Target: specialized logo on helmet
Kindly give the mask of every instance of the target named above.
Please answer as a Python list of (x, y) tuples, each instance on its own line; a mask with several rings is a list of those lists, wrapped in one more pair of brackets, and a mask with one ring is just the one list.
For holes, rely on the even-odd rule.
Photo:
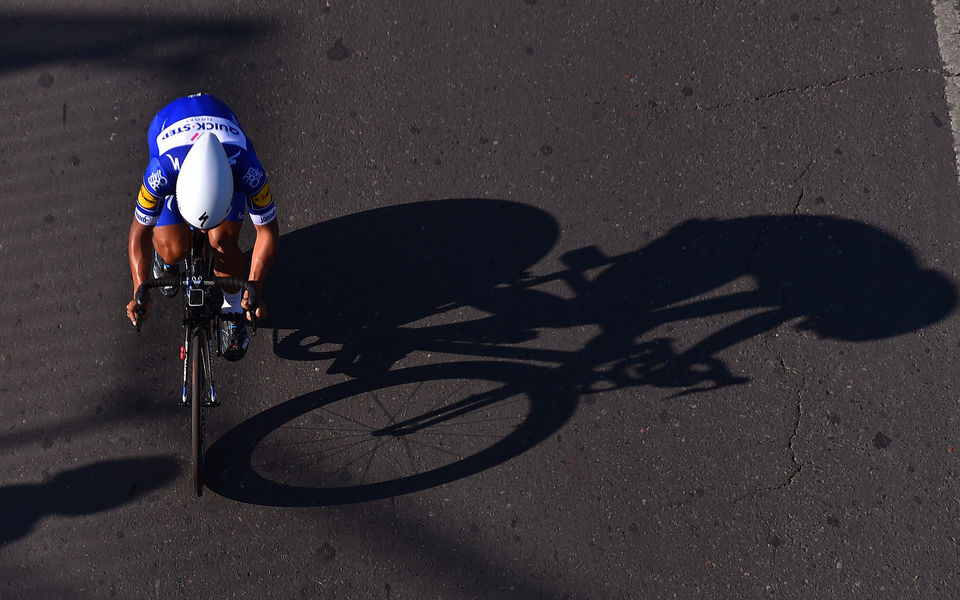
[(209, 219), (209, 215), (205, 212), (198, 218), (200, 225), (201, 229), (203, 229), (207, 220)]
[(252, 189), (257, 189), (260, 185), (261, 180), (264, 174), (262, 171), (254, 167), (249, 167), (243, 177), (243, 182), (247, 184)]

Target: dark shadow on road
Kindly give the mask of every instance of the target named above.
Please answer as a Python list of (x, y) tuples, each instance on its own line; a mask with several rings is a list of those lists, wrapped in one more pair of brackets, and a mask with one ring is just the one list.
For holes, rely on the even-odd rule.
[[(272, 304), (268, 326), (295, 332), (275, 338), (275, 352), (284, 359), (311, 360), (338, 357), (335, 368), (357, 375), (383, 373), (411, 347), (393, 344), (399, 327), (442, 313), (489, 303), (498, 288), (525, 279), (525, 270), (539, 261), (555, 245), (560, 229), (551, 215), (533, 207), (503, 200), (461, 199), (394, 206), (336, 219), (281, 236), (283, 256), (296, 259), (278, 261), (270, 277), (270, 295), (283, 300)], [(519, 342), (534, 336), (520, 324), (502, 321), (498, 323), (485, 322), (479, 327), (453, 335), (496, 344)], [(347, 351), (326, 352), (323, 347), (330, 342), (347, 345), (364, 356), (361, 361)]]
[[(333, 359), (331, 370), (356, 379), (287, 401), (241, 424), (210, 448), (210, 488), (229, 497), (262, 504), (307, 505), (359, 502), (428, 488), (482, 471), (526, 451), (564, 425), (583, 395), (648, 385), (685, 395), (748, 382), (751, 374), (735, 372), (719, 358), (721, 351), (782, 326), (809, 333), (813, 345), (819, 337), (860, 343), (913, 331), (942, 319), (954, 309), (958, 298), (954, 284), (940, 272), (922, 268), (907, 245), (880, 229), (859, 222), (828, 216), (763, 216), (723, 220), (690, 220), (637, 250), (610, 258), (591, 245), (560, 256), (566, 267), (552, 274), (533, 276), (527, 271), (551, 250), (559, 228), (548, 214), (525, 205), (494, 200), (452, 200), (389, 207), (317, 225), (283, 236), (283, 255), (298, 257), (275, 270), (270, 290), (284, 300), (274, 306), (275, 352), (283, 358), (297, 360)], [(543, 331), (578, 326), (600, 331), (581, 348), (569, 351), (545, 347)], [(682, 352), (665, 326), (682, 321), (712, 323), (723, 322)], [(393, 369), (397, 361), (412, 352), (443, 353), (428, 366)]]
[(13, 541), (27, 534), (40, 519), (55, 514), (75, 516), (105, 511), (133, 501), (145, 493), (165, 485), (174, 478), (178, 470), (176, 460), (164, 457), (108, 460), (59, 473), (46, 483), (15, 485), (0, 487), (0, 545)]
[(210, 67), (203, 58), (220, 55), (222, 45), (247, 41), (264, 31), (264, 26), (251, 20), (231, 19), (210, 20), (173, 18), (154, 15), (147, 17), (126, 17), (103, 14), (68, 14), (56, 15), (6, 9), (0, 18), (0, 71), (25, 68), (47, 63), (79, 61), (90, 61), (176, 71), (184, 75), (201, 72)]

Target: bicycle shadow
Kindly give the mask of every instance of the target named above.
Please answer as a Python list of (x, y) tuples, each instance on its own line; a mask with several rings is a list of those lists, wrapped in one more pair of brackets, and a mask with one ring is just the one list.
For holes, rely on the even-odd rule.
[[(461, 199), (400, 205), (336, 219), (281, 236), (282, 253), (297, 260), (278, 262), (270, 276), (270, 295), (285, 301), (271, 303), (268, 326), (275, 328), (274, 352), (286, 360), (338, 359), (332, 369), (360, 376), (382, 373), (413, 348), (393, 343), (401, 326), (466, 306), (480, 306), (498, 287), (525, 277), (525, 270), (547, 255), (559, 236), (559, 226), (550, 215), (533, 207), (503, 200)], [(471, 332), (449, 332), (456, 338), (480, 339), (488, 343), (516, 343), (534, 336), (523, 330), (522, 324), (505, 322), (485, 324)], [(351, 355), (351, 350), (325, 350), (327, 344), (345, 345), (363, 355), (362, 361)], [(276, 330), (294, 330), (280, 338)]]
[[(575, 301), (578, 322), (597, 323), (604, 331), (580, 353), (594, 365), (621, 360), (621, 369), (635, 359), (634, 376), (620, 380), (620, 386), (640, 383), (662, 387), (685, 387), (697, 392), (705, 382), (713, 388), (744, 383), (750, 378), (733, 375), (716, 356), (720, 351), (786, 324), (819, 338), (855, 342), (878, 340), (913, 331), (936, 322), (954, 310), (958, 299), (955, 285), (942, 273), (921, 267), (911, 248), (888, 233), (860, 222), (829, 216), (795, 216), (789, 215), (686, 221), (646, 247), (615, 259), (612, 265), (592, 282), (580, 284), (583, 291)], [(637, 348), (635, 339), (660, 325), (687, 319), (700, 320), (737, 312), (752, 313), (712, 333), (680, 354), (673, 352), (670, 339), (658, 339)], [(713, 292), (736, 282), (736, 290), (719, 296)]]
[[(562, 427), (599, 377), (607, 390), (650, 385), (684, 394), (749, 382), (749, 374), (735, 373), (719, 358), (720, 351), (786, 324), (821, 338), (861, 342), (886, 338), (921, 328), (947, 316), (958, 302), (955, 286), (944, 274), (921, 267), (911, 249), (892, 235), (865, 223), (829, 216), (772, 216), (686, 221), (650, 244), (619, 256), (607, 257), (591, 245), (560, 256), (567, 268), (551, 275), (532, 277), (527, 270), (550, 251), (557, 238), (558, 223), (543, 211), (519, 204), (492, 200), (456, 200), (395, 206), (316, 225), (282, 237), (283, 253), (304, 259), (277, 268), (270, 286), (288, 287), (286, 304), (273, 309), (270, 326), (293, 331), (274, 338), (276, 355), (289, 360), (333, 360), (331, 369), (356, 379), (292, 399), (246, 421), (216, 442), (208, 454), (210, 488), (228, 497), (263, 504), (308, 505), (358, 502), (426, 489), (488, 469), (526, 451)], [(331, 452), (314, 447), (303, 450), (291, 479), (310, 469), (318, 476), (299, 486), (264, 471), (281, 463), (272, 457), (253, 465), (253, 455), (271, 444), (263, 440), (288, 428), (304, 430), (305, 419), (315, 412), (325, 429), (362, 395), (361, 403), (379, 406), (389, 423), (371, 429), (371, 448), (352, 463), (370, 462), (388, 440), (397, 440), (408, 457), (408, 473), (371, 483), (353, 481), (363, 469), (324, 467), (326, 455), (355, 450), (353, 443)], [(496, 402), (521, 404), (526, 412), (490, 446), (427, 468), (411, 452), (413, 436), (433, 427), (454, 428), (469, 415), (485, 415), (468, 423), (483, 423)], [(704, 321), (719, 316), (736, 318), (679, 353), (670, 337), (647, 338), (657, 327), (682, 320)], [(601, 331), (579, 351), (565, 352), (519, 343), (537, 340), (539, 330), (592, 325)], [(385, 405), (423, 395), (417, 383), (493, 381), (494, 387), (449, 394), (441, 383), (433, 395), (443, 406), (424, 405), (415, 416)], [(487, 361), (447, 361), (421, 367), (393, 369), (395, 362), (414, 350), (488, 357)], [(560, 281), (573, 293), (571, 298), (548, 293), (540, 286)], [(358, 406), (349, 418), (353, 428), (367, 419)], [(554, 362), (556, 367), (526, 365), (524, 359)], [(287, 438), (278, 446), (309, 443)]]
[(0, 546), (16, 540), (25, 535), (44, 517), (57, 514), (74, 516), (101, 512), (118, 507), (172, 481), (178, 472), (177, 461), (166, 457), (151, 457), (108, 460), (61, 472), (45, 483), (15, 485), (0, 487), (0, 514), (5, 515), (0, 521)]

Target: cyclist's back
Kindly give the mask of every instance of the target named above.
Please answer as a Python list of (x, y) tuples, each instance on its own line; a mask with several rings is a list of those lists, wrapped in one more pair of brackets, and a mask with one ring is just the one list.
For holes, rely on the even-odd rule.
[(256, 225), (271, 221), (274, 213), (264, 170), (256, 154), (251, 140), (246, 136), (235, 114), (223, 101), (209, 94), (197, 94), (176, 99), (161, 109), (153, 119), (148, 129), (149, 162), (144, 175), (136, 213), (138, 220), (145, 225), (154, 226), (160, 218), (162, 206), (160, 200), (175, 193), (177, 179), (182, 162), (197, 138), (207, 132), (214, 134), (223, 146), (229, 158), (234, 177), (234, 186), (238, 195), (250, 199), (248, 207), (251, 218)]

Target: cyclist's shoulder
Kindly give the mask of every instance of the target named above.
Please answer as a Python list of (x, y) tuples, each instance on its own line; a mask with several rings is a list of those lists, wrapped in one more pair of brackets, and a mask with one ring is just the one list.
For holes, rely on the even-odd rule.
[(176, 99), (161, 109), (154, 118), (148, 130), (148, 141), (152, 155), (156, 156), (172, 153), (183, 155), (201, 133), (208, 132), (215, 134), (225, 146), (234, 146), (226, 150), (235, 159), (237, 152), (247, 153), (252, 145), (242, 128), (234, 112), (220, 99), (208, 94), (197, 94)]

